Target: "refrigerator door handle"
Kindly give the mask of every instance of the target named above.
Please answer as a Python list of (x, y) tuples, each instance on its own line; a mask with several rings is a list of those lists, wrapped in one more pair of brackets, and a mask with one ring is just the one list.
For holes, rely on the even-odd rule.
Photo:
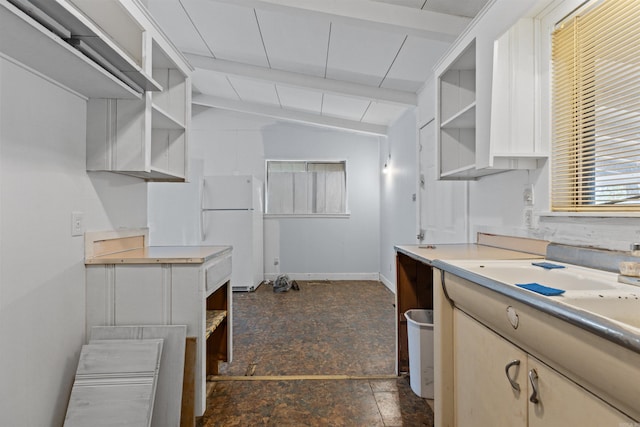
[(206, 236), (204, 224), (205, 221), (204, 216), (206, 211), (203, 209), (201, 209), (200, 220), (200, 226), (201, 234), (201, 238), (203, 242), (206, 240)]
[(201, 212), (199, 220), (200, 218), (200, 224), (201, 238), (203, 242), (206, 240), (206, 236), (204, 224), (205, 220), (204, 219), (205, 212), (204, 207), (204, 195), (205, 189), (204, 189), (206, 181), (204, 178), (202, 181), (202, 185), (200, 190)]

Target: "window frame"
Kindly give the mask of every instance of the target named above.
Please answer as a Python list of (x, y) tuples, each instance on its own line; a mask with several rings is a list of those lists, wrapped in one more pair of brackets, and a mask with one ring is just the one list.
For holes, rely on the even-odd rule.
[[(349, 208), (348, 161), (345, 159), (323, 159), (319, 158), (291, 159), (271, 158), (269, 159), (265, 159), (265, 211), (264, 216), (267, 218), (350, 218), (351, 214)], [(344, 163), (344, 174), (345, 184), (344, 201), (345, 211), (342, 213), (271, 213), (267, 211), (269, 194), (268, 189), (269, 170), (268, 167), (270, 162), (284, 162), (313, 164), (322, 163)]]
[(640, 217), (640, 207), (634, 211), (607, 210), (603, 208), (591, 211), (554, 211), (551, 198), (553, 178), (552, 158), (551, 153), (553, 149), (553, 113), (552, 96), (553, 92), (552, 57), (551, 51), (552, 47), (552, 35), (556, 25), (587, 4), (591, 0), (553, 0), (537, 15), (538, 27), (538, 43), (536, 55), (537, 60), (538, 82), (538, 116), (540, 120), (538, 127), (542, 141), (546, 140), (549, 148), (548, 174), (548, 190), (547, 211), (540, 213), (540, 217)]

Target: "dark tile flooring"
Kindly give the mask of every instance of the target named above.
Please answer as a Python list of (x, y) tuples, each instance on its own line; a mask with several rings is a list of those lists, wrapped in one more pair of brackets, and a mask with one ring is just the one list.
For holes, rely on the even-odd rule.
[(429, 402), (416, 396), (410, 389), (407, 377), (394, 377), (395, 345), (394, 296), (383, 284), (373, 281), (312, 282), (298, 281), (302, 290), (276, 294), (270, 285), (263, 285), (254, 293), (233, 293), (234, 361), (220, 365), (220, 377), (209, 383), (206, 413), (200, 423), (204, 426), (433, 426), (433, 415)]

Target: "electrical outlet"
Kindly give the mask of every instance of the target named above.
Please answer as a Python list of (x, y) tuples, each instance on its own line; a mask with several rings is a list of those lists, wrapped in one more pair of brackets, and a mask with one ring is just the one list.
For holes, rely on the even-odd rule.
[(274, 267), (275, 266), (279, 265), (279, 258), (277, 257), (275, 257), (273, 263)]
[(72, 212), (71, 219), (71, 236), (82, 236), (84, 232), (84, 218), (82, 212)]
[(534, 204), (534, 191), (533, 186), (532, 184), (528, 184), (524, 186), (523, 195), (523, 199), (525, 206), (533, 206)]
[(535, 222), (534, 216), (533, 209), (529, 208), (526, 208), (523, 213), (524, 224), (526, 227), (530, 229), (534, 228)]

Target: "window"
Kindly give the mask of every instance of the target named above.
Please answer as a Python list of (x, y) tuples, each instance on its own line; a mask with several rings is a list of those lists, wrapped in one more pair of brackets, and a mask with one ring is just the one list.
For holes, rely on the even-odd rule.
[(553, 142), (552, 165), (552, 210), (557, 211), (640, 211), (640, 3), (636, 0), (605, 0), (590, 2), (557, 25), (552, 35), (552, 116)]
[(267, 214), (306, 215), (346, 214), (346, 162), (294, 161), (267, 161)]

